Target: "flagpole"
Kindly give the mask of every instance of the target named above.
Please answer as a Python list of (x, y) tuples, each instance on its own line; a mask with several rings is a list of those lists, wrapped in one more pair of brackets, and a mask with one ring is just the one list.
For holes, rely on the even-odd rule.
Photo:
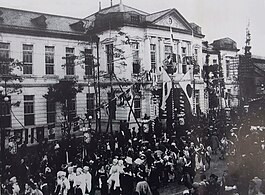
[[(133, 111), (132, 104), (131, 105), (129, 101), (126, 97), (125, 99), (130, 108), (130, 110), (132, 113), (139, 128), (140, 130), (141, 128), (141, 126), (135, 115), (135, 112)], [(124, 90), (123, 89), (119, 83), (118, 79), (115, 73), (113, 75), (117, 82), (119, 86), (119, 87), (123, 94), (125, 94)]]

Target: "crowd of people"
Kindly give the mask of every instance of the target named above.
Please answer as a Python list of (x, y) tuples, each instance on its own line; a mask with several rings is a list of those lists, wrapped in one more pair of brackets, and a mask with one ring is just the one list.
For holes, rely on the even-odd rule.
[[(222, 177), (212, 174), (207, 178), (204, 172), (211, 167), (212, 155), (218, 155), (220, 160), (228, 158), (230, 163), (235, 162), (230, 159), (236, 158), (236, 147), (229, 147), (237, 145), (238, 141), (237, 132), (231, 132), (229, 134), (223, 134), (223, 127), (209, 125), (204, 121), (199, 124), (192, 126), (181, 135), (176, 134), (176, 132), (163, 130), (161, 125), (155, 126), (154, 130), (145, 131), (137, 130), (134, 128), (130, 129), (125, 124), (121, 125), (120, 130), (113, 133), (102, 133), (90, 132), (91, 139), (87, 142), (82, 141), (74, 136), (69, 139), (63, 139), (50, 143), (46, 140), (38, 145), (38, 149), (28, 148), (25, 143), (21, 146), (16, 154), (9, 154), (8, 156), (4, 172), (2, 176), (5, 179), (1, 187), (4, 195), (17, 195), (21, 194), (30, 195), (92, 195), (99, 191), (103, 195), (130, 195), (134, 194), (143, 195), (154, 195), (159, 194), (159, 188), (167, 185), (172, 182), (188, 189), (182, 193), (197, 195), (211, 194), (216, 195), (236, 191), (238, 183), (232, 181), (231, 177), (226, 177), (230, 172)], [(195, 177), (199, 173), (200, 177), (200, 181), (195, 181)], [(233, 174), (234, 178), (238, 177)], [(261, 174), (258, 178), (262, 178)]]

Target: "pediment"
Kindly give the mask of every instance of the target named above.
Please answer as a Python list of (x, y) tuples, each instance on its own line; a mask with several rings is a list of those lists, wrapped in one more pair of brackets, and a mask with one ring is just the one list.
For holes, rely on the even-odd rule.
[(186, 20), (177, 10), (173, 9), (171, 10), (165, 14), (153, 21), (153, 24), (161, 26), (165, 26), (179, 29), (186, 30), (190, 31), (191, 30), (191, 26), (190, 25)]

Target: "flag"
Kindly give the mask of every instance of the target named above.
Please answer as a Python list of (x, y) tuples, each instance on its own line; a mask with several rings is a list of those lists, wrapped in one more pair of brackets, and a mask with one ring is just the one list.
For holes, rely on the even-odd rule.
[(193, 113), (193, 108), (192, 93), (193, 89), (192, 88), (192, 67), (182, 78), (179, 83), (185, 94), (190, 104), (192, 113)]
[(168, 98), (170, 94), (172, 87), (172, 83), (171, 79), (163, 67), (162, 70), (162, 81), (163, 79), (162, 85), (163, 83), (162, 90), (162, 98), (161, 109), (164, 110), (165, 110), (166, 105), (166, 101)]

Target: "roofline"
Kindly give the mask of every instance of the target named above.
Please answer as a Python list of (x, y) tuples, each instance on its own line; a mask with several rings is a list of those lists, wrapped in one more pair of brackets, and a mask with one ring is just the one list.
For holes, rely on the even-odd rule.
[[(120, 5), (121, 4), (115, 4), (115, 5), (104, 8), (96, 12), (85, 17), (86, 18), (90, 17), (94, 15), (95, 15), (101, 11), (107, 10), (108, 9), (112, 7), (116, 7)], [(130, 6), (123, 4), (125, 6), (136, 10), (144, 13), (147, 15), (149, 15), (149, 13), (136, 8), (134, 8)]]
[(181, 18), (187, 25), (190, 29), (192, 32), (193, 30), (190, 24), (182, 15), (177, 9), (173, 8), (170, 8), (172, 9), (168, 9), (170, 10), (164, 14), (151, 22), (154, 22), (160, 18), (162, 18), (163, 17), (171, 11), (176, 11)]
[(163, 12), (167, 10), (171, 10), (173, 8), (169, 8), (167, 9), (166, 9), (152, 13), (147, 15), (148, 16), (155, 14), (157, 14)]
[(32, 11), (28, 10), (25, 10), (14, 8), (0, 7), (0, 9), (4, 9), (8, 10), (17, 11), (31, 13), (44, 15), (56, 17), (66, 18), (78, 20), (86, 20), (83, 18), (77, 18), (69, 16), (65, 16), (53, 14), (41, 12)]

